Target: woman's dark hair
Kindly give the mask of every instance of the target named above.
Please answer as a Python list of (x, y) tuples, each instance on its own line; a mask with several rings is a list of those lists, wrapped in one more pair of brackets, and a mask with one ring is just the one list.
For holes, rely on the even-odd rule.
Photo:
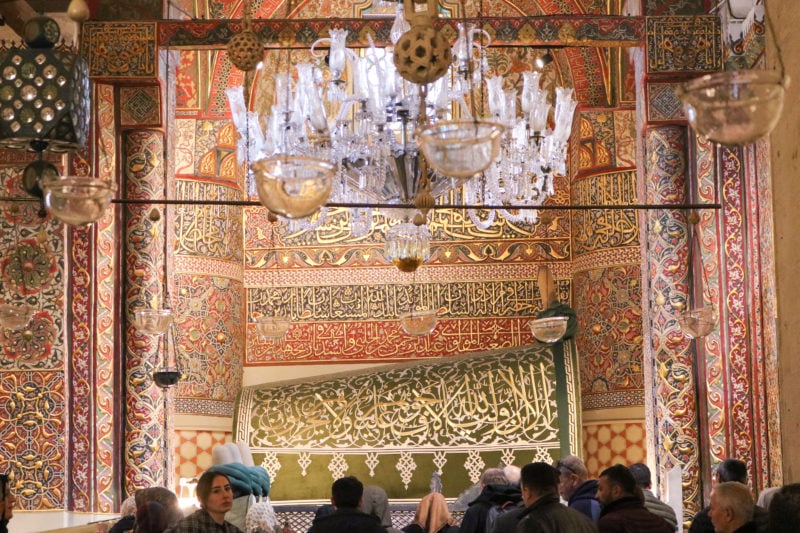
[(167, 512), (164, 506), (152, 500), (137, 508), (134, 533), (163, 533), (170, 525)]

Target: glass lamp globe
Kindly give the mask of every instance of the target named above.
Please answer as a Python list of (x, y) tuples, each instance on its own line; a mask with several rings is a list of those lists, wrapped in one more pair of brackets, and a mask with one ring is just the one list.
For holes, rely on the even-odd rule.
[(418, 226), (410, 222), (404, 222), (390, 228), (386, 236), (385, 250), (387, 258), (402, 272), (414, 272), (430, 255), (430, 234), (426, 225)]
[(335, 173), (333, 164), (325, 160), (302, 156), (281, 155), (256, 161), (251, 166), (255, 178), (260, 201), (271, 212), (293, 219), (307, 217), (317, 212), (327, 201), (330, 195)]
[(172, 322), (173, 318), (172, 310), (168, 308), (152, 309), (136, 309), (133, 313), (134, 318), (133, 321), (134, 326), (141, 332), (148, 335), (163, 335), (168, 329)]
[(255, 319), (256, 328), (259, 334), (262, 338), (275, 340), (283, 337), (286, 333), (291, 325), (291, 321), (289, 317), (279, 314), (275, 314), (277, 315), (261, 317)]
[(548, 343), (555, 343), (562, 339), (566, 332), (569, 319), (569, 317), (559, 316), (557, 317), (551, 317), (541, 318), (529, 321), (528, 324), (534, 337), (541, 342)]
[(682, 330), (688, 338), (701, 338), (706, 336), (712, 332), (717, 325), (718, 317), (714, 306), (705, 306), (700, 308), (690, 309), (682, 313), (678, 317), (678, 322)]
[(0, 305), (0, 327), (12, 330), (19, 330), (25, 327), (29, 322), (32, 317), (34, 309), (30, 305), (22, 303), (5, 303)]
[(67, 176), (47, 179), (43, 181), (41, 185), (44, 193), (44, 202), (46, 209), (56, 218), (67, 225), (82, 226), (91, 224), (98, 220), (105, 212), (111, 201), (115, 187), (106, 181), (90, 177)]
[(424, 307), (402, 313), (399, 317), (399, 321), (404, 331), (408, 334), (414, 336), (424, 336), (429, 334), (434, 330), (438, 320), (436, 310)]
[(706, 75), (690, 81), (677, 91), (678, 95), (684, 103), (684, 108), (688, 121), (700, 135), (712, 141), (729, 146), (739, 146), (749, 144), (767, 135), (773, 130), (779, 119), (783, 108), (785, 89), (788, 84), (788, 77), (783, 77), (775, 71), (738, 70)]
[(444, 121), (425, 128), (419, 134), (419, 143), (429, 165), (444, 176), (463, 179), (470, 178), (488, 168), (500, 153), (502, 133), (505, 127), (496, 123), (465, 120), (463, 121)]

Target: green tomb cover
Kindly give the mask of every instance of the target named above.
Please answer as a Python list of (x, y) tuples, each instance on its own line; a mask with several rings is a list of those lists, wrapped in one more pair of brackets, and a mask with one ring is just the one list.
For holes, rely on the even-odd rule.
[(507, 464), (523, 465), (534, 460), (550, 462), (568, 453), (579, 454), (581, 428), (577, 355), (572, 341), (550, 345), (541, 344), (378, 367), (364, 371), (244, 387), (236, 402), (233, 440), (249, 443), (256, 464), (268, 470), (273, 483), (271, 497), (274, 501), (329, 500), (331, 482), (344, 475), (355, 475), (366, 485), (381, 485), (393, 500), (418, 499), (430, 491), (432, 475), (440, 476), (445, 496), (454, 497), (477, 480), (485, 468)]

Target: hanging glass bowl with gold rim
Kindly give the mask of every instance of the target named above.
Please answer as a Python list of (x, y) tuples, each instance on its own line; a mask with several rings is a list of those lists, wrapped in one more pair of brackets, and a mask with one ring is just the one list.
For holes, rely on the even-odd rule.
[(752, 143), (769, 134), (777, 124), (783, 108), (785, 91), (789, 83), (789, 78), (776, 71), (744, 70), (736, 70), (702, 76), (687, 83), (676, 91), (684, 104), (684, 109), (688, 120), (699, 135), (717, 143), (728, 146), (740, 146)]

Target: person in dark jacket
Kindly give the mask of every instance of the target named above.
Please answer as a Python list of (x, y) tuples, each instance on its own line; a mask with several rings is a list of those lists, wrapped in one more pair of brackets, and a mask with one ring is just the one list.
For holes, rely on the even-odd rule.
[(800, 524), (800, 482), (783, 486), (773, 497), (768, 508), (768, 529), (769, 533), (791, 533), (797, 531), (798, 524)]
[(674, 533), (674, 529), (662, 518), (647, 510), (644, 506), (644, 498), (637, 486), (634, 477), (626, 466), (618, 464), (604, 470), (599, 476), (597, 498), (601, 505), (601, 514), (598, 523), (599, 533)]
[(582, 513), (595, 522), (600, 518), (600, 505), (596, 498), (598, 480), (588, 479), (588, 470), (581, 459), (573, 455), (569, 455), (557, 461), (555, 466), (559, 473), (559, 495), (567, 502), (567, 506)]
[(487, 516), (492, 505), (515, 505), (523, 500), (518, 486), (510, 485), (502, 469), (498, 468), (490, 468), (485, 471), (481, 480), (482, 490), (478, 497), (470, 503), (468, 508), (463, 517), (460, 527), (460, 533), (492, 533), (486, 531)]
[(7, 533), (8, 529), (8, 524), (13, 516), (13, 509), (15, 502), (15, 498), (11, 492), (8, 475), (4, 474), (2, 476), (2, 483), (0, 483), (0, 533)]
[(519, 516), (519, 521), (515, 529), (512, 524), (504, 525), (505, 529), (494, 531), (526, 533), (596, 533), (597, 529), (594, 523), (583, 514), (560, 503), (558, 494), (559, 474), (555, 468), (545, 463), (537, 462), (523, 466), (521, 473), (521, 484), (523, 500), (526, 506)]
[(362, 483), (352, 475), (336, 480), (332, 486), (332, 496), (331, 500), (336, 510), (332, 513), (319, 519), (310, 528), (309, 533), (386, 533), (386, 529), (381, 524), (379, 518), (367, 514), (359, 510), (362, 500), (364, 488)]
[(709, 512), (709, 516), (716, 533), (758, 533), (759, 529), (753, 519), (754, 501), (749, 488), (744, 484), (737, 482), (724, 482), (715, 486), (711, 493)]
[(638, 487), (640, 488), (644, 496), (644, 504), (646, 509), (667, 521), (672, 526), (674, 530), (677, 530), (678, 525), (676, 513), (673, 508), (656, 497), (651, 490), (652, 486), (651, 472), (648, 466), (642, 463), (636, 463), (629, 466), (629, 469), (633, 475)]
[[(736, 459), (726, 459), (718, 465), (714, 471), (714, 483), (734, 482), (738, 482), (746, 485), (748, 480), (747, 467), (743, 461)], [(696, 514), (689, 528), (689, 533), (716, 533), (709, 516), (709, 507), (706, 507)], [(758, 506), (754, 506), (753, 511), (754, 520), (758, 525), (760, 530), (765, 530), (768, 517), (766, 510)]]

